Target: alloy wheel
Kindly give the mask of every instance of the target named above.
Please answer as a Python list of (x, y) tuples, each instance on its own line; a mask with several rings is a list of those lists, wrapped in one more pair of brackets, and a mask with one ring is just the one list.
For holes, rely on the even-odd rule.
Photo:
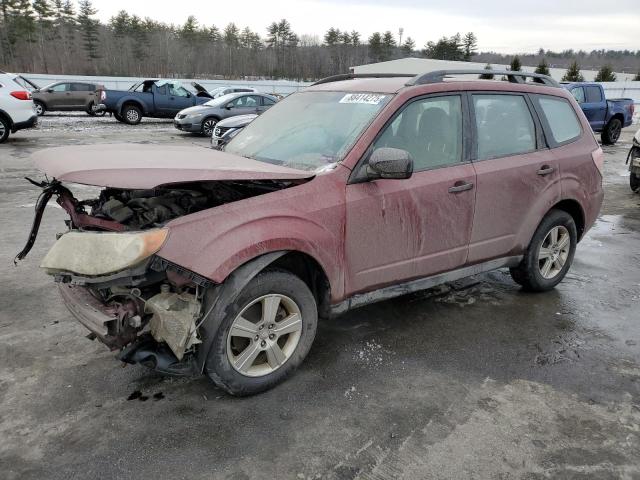
[(213, 132), (214, 129), (217, 122), (215, 120), (209, 119), (203, 123), (203, 133), (207, 136), (212, 136)]
[(34, 108), (35, 113), (39, 116), (43, 115), (44, 112), (43, 107), (40, 103), (35, 103)]
[(553, 279), (561, 272), (568, 258), (571, 247), (571, 238), (569, 232), (566, 227), (559, 225), (552, 228), (545, 237), (540, 247), (538, 254), (538, 266), (541, 276), (546, 279)]
[(0, 122), (0, 139), (4, 139), (3, 138), (6, 133), (6, 130), (5, 125), (1, 120)]
[(611, 126), (609, 134), (610, 140), (614, 143), (619, 139), (621, 132), (622, 127), (620, 121), (616, 122)]
[(234, 320), (230, 328), (227, 338), (227, 357), (232, 367), (240, 374), (251, 377), (261, 377), (272, 373), (286, 363), (295, 351), (301, 337), (302, 329), (302, 317), (300, 308), (291, 298), (280, 294), (269, 294), (257, 298), (244, 307)]
[(137, 122), (139, 118), (139, 115), (137, 111), (133, 109), (129, 109), (126, 113), (126, 117), (129, 122)]

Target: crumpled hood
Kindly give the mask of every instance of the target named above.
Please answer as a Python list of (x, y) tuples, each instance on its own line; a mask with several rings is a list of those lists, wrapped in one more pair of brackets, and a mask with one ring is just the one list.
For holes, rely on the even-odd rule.
[(164, 185), (189, 182), (206, 181), (275, 180), (286, 180), (305, 179), (313, 177), (313, 173), (250, 159), (224, 152), (202, 147), (189, 146), (136, 144), (114, 144), (61, 147), (41, 150), (31, 156), (39, 169), (60, 181), (106, 187), (129, 189), (148, 189)]
[(240, 115), (231, 117), (224, 119), (217, 123), (217, 126), (221, 127), (230, 128), (234, 128), (242, 126), (245, 126), (255, 119), (259, 115), (255, 114), (248, 114), (244, 115)]

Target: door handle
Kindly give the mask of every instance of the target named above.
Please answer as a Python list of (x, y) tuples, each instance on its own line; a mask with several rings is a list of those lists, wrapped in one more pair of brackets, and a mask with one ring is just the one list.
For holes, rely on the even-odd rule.
[(538, 175), (543, 176), (548, 175), (554, 172), (556, 168), (548, 165), (543, 165), (537, 172)]
[(464, 191), (470, 190), (473, 188), (474, 184), (469, 182), (464, 182), (460, 181), (455, 183), (454, 186), (450, 187), (448, 190), (449, 193), (456, 193)]

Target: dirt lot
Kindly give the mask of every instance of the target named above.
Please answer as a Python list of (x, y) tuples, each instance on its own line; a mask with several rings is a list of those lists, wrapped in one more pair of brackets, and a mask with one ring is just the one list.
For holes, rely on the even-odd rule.
[(137, 127), (125, 126), (108, 117), (97, 119), (72, 114), (44, 117), (38, 130), (18, 133), (0, 148), (0, 217), (2, 221), (0, 296), (0, 477), (4, 479), (247, 479), (251, 478), (334, 479), (539, 479), (543, 478), (640, 479), (640, 195), (630, 193), (624, 159), (632, 134), (627, 130), (619, 144), (606, 150), (606, 203), (596, 226), (579, 246), (571, 273), (555, 291), (538, 295), (522, 293), (503, 271), (361, 309), (320, 325), (314, 348), (296, 376), (275, 390), (247, 399), (232, 398), (213, 388), (206, 379), (167, 379), (137, 366), (122, 367), (102, 345), (83, 338), (87, 332), (66, 313), (50, 278), (38, 270), (38, 262), (62, 227), (63, 211), (50, 204), (38, 241), (30, 256), (16, 268), (11, 262), (26, 240), (38, 191), (23, 180), (24, 175), (38, 176), (28, 156), (40, 148), (69, 144), (130, 142), (207, 144), (207, 140), (179, 133), (167, 122), (146, 120)]

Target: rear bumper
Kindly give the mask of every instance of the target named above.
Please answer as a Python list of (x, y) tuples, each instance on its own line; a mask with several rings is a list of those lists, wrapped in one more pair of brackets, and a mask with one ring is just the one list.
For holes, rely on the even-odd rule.
[(21, 122), (17, 122), (12, 125), (11, 132), (14, 133), (17, 131), (30, 128), (37, 126), (38, 120), (38, 116), (34, 113), (27, 121)]

